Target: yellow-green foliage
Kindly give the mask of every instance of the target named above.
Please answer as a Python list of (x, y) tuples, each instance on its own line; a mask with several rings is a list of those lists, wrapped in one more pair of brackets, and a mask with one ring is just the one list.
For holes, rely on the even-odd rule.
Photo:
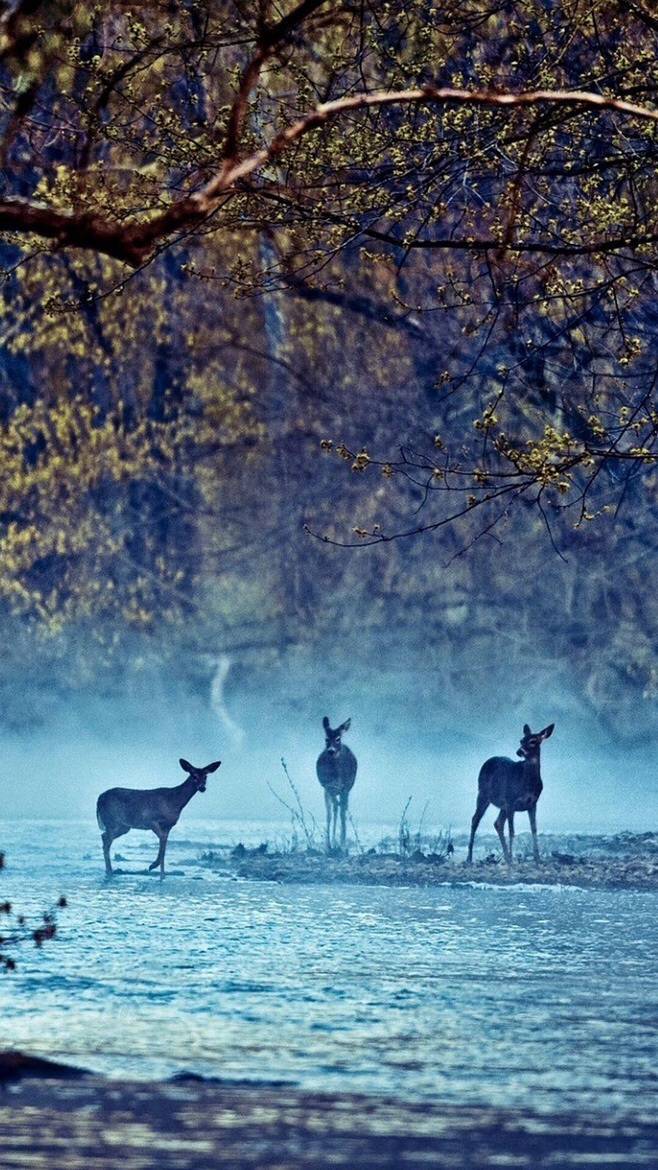
[[(191, 613), (207, 627), (267, 623), (281, 641), (303, 642), (312, 621), (328, 632), (337, 618), (326, 597), (419, 596), (421, 607), (441, 591), (442, 578), (430, 553), (418, 554), (409, 577), (391, 544), (385, 568), (347, 566), (293, 544), (305, 521), (322, 535), (365, 543), (457, 514), (466, 546), (518, 497), (537, 505), (526, 525), (540, 539), (547, 515), (584, 543), (599, 526), (582, 522), (616, 508), (630, 473), (636, 514), (643, 516), (655, 487), (655, 301), (657, 213), (655, 123), (613, 111), (545, 103), (525, 108), (430, 102), (353, 111), (316, 127), (232, 189), (194, 230), (169, 234), (135, 271), (101, 253), (62, 247), (62, 240), (8, 229), (2, 235), (4, 276), (0, 306), (7, 365), (3, 394), (0, 594), (12, 608), (52, 631), (76, 620), (148, 630)], [(296, 8), (296, 4), (42, 4), (5, 31), (5, 160), (11, 197), (29, 195), (37, 207), (116, 225), (150, 222), (220, 171), (231, 109), (263, 31)], [(266, 60), (247, 97), (237, 156), (263, 148), (320, 102), (358, 93), (434, 84), (500, 92), (582, 89), (652, 107), (658, 82), (657, 37), (643, 5), (625, 9), (615, 0), (513, 0), (502, 8), (482, 0), (396, 3), (323, 4)], [(326, 590), (316, 589), (318, 564), (327, 575)], [(462, 602), (446, 607), (456, 624)], [(640, 656), (643, 680), (654, 669)], [(374, 601), (373, 622), (386, 606)]]

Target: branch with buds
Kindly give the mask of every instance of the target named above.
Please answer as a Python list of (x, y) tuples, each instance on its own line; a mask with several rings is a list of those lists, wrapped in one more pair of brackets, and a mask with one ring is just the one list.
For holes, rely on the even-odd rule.
[[(243, 189), (244, 183), (281, 156), (315, 128), (348, 114), (378, 107), (421, 105), (463, 106), (514, 109), (543, 106), (567, 107), (594, 112), (614, 112), (627, 117), (658, 123), (658, 110), (621, 99), (586, 91), (551, 90), (543, 89), (518, 93), (427, 86), (397, 91), (379, 91), (358, 94), (319, 104), (279, 133), (266, 145), (240, 158), (239, 152), (241, 132), (248, 98), (258, 79), (265, 60), (291, 31), (290, 21), (286, 21), (279, 38), (262, 45), (244, 72), (237, 96), (231, 110), (221, 164), (215, 174), (198, 190), (174, 202), (165, 210), (148, 218), (132, 219), (119, 223), (88, 212), (70, 213), (43, 206), (25, 198), (11, 198), (0, 201), (0, 230), (26, 233), (54, 240), (59, 248), (83, 248), (118, 259), (134, 267), (144, 264), (156, 250), (203, 225), (227, 197)], [(304, 15), (320, 5), (308, 3), (299, 6)], [(469, 247), (484, 248), (485, 244), (471, 241)]]

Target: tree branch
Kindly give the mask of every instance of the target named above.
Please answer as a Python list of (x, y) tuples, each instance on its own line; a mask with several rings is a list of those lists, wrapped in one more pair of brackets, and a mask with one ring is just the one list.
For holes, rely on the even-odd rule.
[[(175, 202), (163, 212), (147, 220), (131, 220), (121, 225), (90, 213), (64, 213), (17, 198), (0, 202), (0, 229), (36, 234), (56, 241), (59, 246), (90, 249), (136, 266), (147, 259), (157, 244), (176, 232), (193, 230), (215, 211), (223, 196), (285, 152), (313, 129), (346, 113), (370, 108), (397, 105), (454, 105), (517, 108), (532, 107), (546, 103), (568, 106), (594, 111), (610, 111), (658, 123), (658, 110), (586, 91), (537, 90), (517, 93), (430, 87), (364, 93), (320, 104), (274, 137), (269, 144), (238, 161), (225, 158), (220, 170), (198, 191)], [(242, 87), (250, 88), (257, 78), (244, 76), (237, 104), (235, 126), (227, 143), (236, 147), (240, 121), (240, 105), (247, 99)], [(557, 250), (570, 254), (585, 251), (609, 250), (610, 246), (604, 242), (598, 245), (566, 246)], [(481, 250), (487, 247), (500, 247), (500, 241), (465, 242), (462, 246)], [(517, 243), (514, 250), (550, 250), (546, 245)], [(307, 0), (294, 11), (298, 14), (319, 6), (320, 0)], [(429, 241), (425, 246), (456, 247), (453, 241)]]
[(306, 18), (322, 6), (328, 0), (302, 0), (302, 2), (286, 16), (274, 24), (265, 26), (260, 37), (257, 51), (246, 67), (242, 75), (237, 95), (230, 112), (223, 152), (226, 170), (238, 160), (240, 140), (250, 95), (259, 79), (263, 66), (279, 47), (285, 43), (301, 25)]

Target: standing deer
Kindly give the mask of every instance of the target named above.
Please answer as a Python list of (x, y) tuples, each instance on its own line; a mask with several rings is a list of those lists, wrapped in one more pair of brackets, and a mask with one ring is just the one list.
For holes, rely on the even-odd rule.
[(164, 859), (169, 832), (177, 822), (183, 809), (195, 794), (206, 790), (206, 776), (219, 768), (221, 760), (202, 768), (196, 768), (181, 757), (179, 762), (182, 769), (188, 773), (186, 780), (177, 786), (142, 790), (123, 788), (113, 788), (102, 793), (97, 800), (97, 820), (101, 832), (106, 871), (109, 876), (113, 873), (110, 858), (110, 848), (113, 841), (133, 829), (152, 830), (159, 839), (159, 851), (155, 860), (148, 868), (153, 871), (159, 864), (161, 881), (164, 877)]
[(350, 792), (354, 784), (357, 770), (357, 759), (348, 747), (342, 745), (342, 734), (350, 729), (351, 719), (348, 719), (335, 729), (330, 728), (329, 718), (325, 716), (322, 720), (326, 738), (325, 748), (318, 758), (316, 765), (317, 776), (324, 790), (326, 811), (326, 838), (328, 851), (336, 847), (337, 819), (339, 808), (341, 821), (341, 848), (345, 848), (346, 836), (346, 819)]
[[(514, 824), (514, 813), (521, 811), (528, 811), (532, 835), (534, 859), (539, 864), (536, 823), (536, 806), (543, 787), (540, 772), (540, 748), (543, 741), (550, 737), (554, 729), (554, 723), (537, 733), (532, 733), (528, 725), (524, 723), (523, 734), (517, 754), (523, 759), (519, 763), (505, 757), (494, 757), (487, 760), (481, 768), (478, 779), (478, 793), (476, 809), (472, 819), (467, 864), (471, 864), (475, 834), (486, 809), (491, 803), (500, 810), (495, 822), (495, 827), (501, 842), (505, 859), (510, 866), (513, 858)], [(509, 827), (509, 848), (505, 839), (504, 830), (506, 820)]]

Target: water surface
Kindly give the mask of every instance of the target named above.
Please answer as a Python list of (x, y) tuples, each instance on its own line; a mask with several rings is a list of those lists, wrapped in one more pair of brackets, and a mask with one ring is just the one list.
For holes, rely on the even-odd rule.
[[(262, 826), (222, 826), (189, 820), (172, 834), (167, 862), (184, 873), (161, 882), (140, 873), (104, 880), (97, 829), (89, 823), (0, 822), (0, 842), (8, 857), (0, 891), (24, 911), (37, 912), (63, 892), (70, 899), (56, 939), (39, 952), (25, 948), (17, 975), (0, 978), (0, 1047), (17, 1047), (121, 1077), (159, 1078), (186, 1071), (229, 1080), (269, 1081), (329, 1092), (360, 1091), (404, 1098), (539, 1109), (579, 1109), (655, 1113), (658, 1100), (658, 893), (542, 888), (443, 887), (438, 889), (284, 885), (231, 880), (197, 864), (201, 850), (229, 838), (256, 841), (263, 837)], [(154, 859), (158, 844), (151, 835), (134, 833), (114, 843), (132, 869)]]

